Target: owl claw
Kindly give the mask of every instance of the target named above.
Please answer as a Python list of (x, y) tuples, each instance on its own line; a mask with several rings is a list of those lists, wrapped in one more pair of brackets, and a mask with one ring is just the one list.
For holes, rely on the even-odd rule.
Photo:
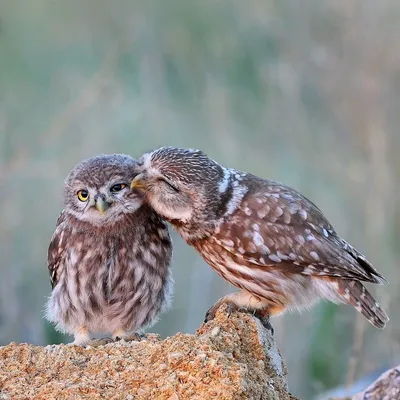
[(271, 332), (271, 335), (274, 335), (274, 329), (271, 324), (268, 316), (261, 316), (256, 313), (253, 315), (258, 318), (264, 327), (265, 328)]
[(238, 311), (240, 310), (237, 305), (233, 302), (229, 301), (226, 301), (222, 302), (218, 302), (211, 307), (206, 313), (204, 323), (206, 323), (214, 319), (218, 310), (222, 304), (226, 304), (226, 310), (225, 310), (228, 315), (229, 318), (234, 311)]
[(115, 341), (120, 341), (122, 340), (126, 342), (140, 342), (143, 338), (142, 336), (137, 333), (134, 333), (125, 337), (117, 337), (116, 336)]
[(103, 346), (110, 343), (114, 342), (113, 338), (105, 337), (104, 338), (96, 339), (91, 340), (86, 343), (85, 342), (85, 346), (96, 347)]
[(265, 315), (265, 311), (258, 310), (254, 311), (238, 307), (234, 302), (228, 301), (223, 302), (218, 302), (211, 307), (207, 312), (205, 316), (204, 323), (206, 323), (214, 319), (218, 310), (222, 304), (226, 304), (226, 309), (224, 310), (228, 315), (229, 318), (233, 312), (237, 311), (246, 313), (250, 313), (259, 319), (262, 324), (265, 328), (271, 332), (271, 335), (274, 335), (274, 329), (271, 324), (269, 319), (269, 315)]
[(271, 335), (274, 335), (274, 329), (270, 323), (269, 314), (267, 314), (265, 310), (255, 310), (253, 313), (254, 316), (259, 319), (262, 324), (264, 327), (265, 328), (271, 332)]

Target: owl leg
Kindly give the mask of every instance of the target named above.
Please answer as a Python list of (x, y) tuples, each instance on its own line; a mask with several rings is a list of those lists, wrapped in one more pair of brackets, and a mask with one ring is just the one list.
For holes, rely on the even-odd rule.
[(73, 345), (87, 346), (96, 347), (101, 346), (109, 343), (113, 341), (111, 338), (107, 338), (107, 337), (99, 339), (95, 339), (91, 340), (90, 338), (90, 334), (87, 328), (83, 327), (79, 329), (74, 333), (75, 340), (70, 344)]
[(205, 318), (205, 323), (215, 318), (217, 311), (222, 304), (227, 304), (228, 308), (228, 312), (229, 316), (234, 310), (251, 313), (260, 319), (264, 327), (273, 333), (273, 329), (269, 321), (268, 302), (246, 291), (243, 290), (238, 292), (227, 295), (217, 301), (207, 312)]
[(74, 334), (74, 342), (70, 343), (73, 345), (83, 345), (90, 341), (90, 337), (88, 329), (85, 327), (80, 327)]

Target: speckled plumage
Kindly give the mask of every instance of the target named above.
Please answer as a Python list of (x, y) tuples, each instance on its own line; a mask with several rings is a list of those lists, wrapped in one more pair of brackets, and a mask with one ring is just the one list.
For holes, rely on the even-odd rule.
[(372, 266), (365, 257), (339, 236), (316, 205), (292, 188), (274, 181), (260, 178), (251, 174), (223, 167), (198, 150), (165, 147), (146, 154), (139, 161), (138, 174), (131, 186), (145, 191), (148, 204), (162, 217), (172, 223), (187, 243), (196, 248), (208, 264), (220, 275), (241, 290), (220, 300), (234, 303), (238, 307), (256, 310), (262, 315), (280, 314), (286, 310), (308, 308), (321, 298), (334, 302), (351, 304), (375, 326), (381, 328), (387, 323), (388, 317), (361, 282), (383, 283), (384, 279)]
[[(56, 325), (57, 330), (75, 335), (75, 344), (87, 343), (91, 333), (112, 333), (114, 337), (125, 337), (151, 324), (168, 305), (172, 292), (172, 280), (169, 269), (172, 252), (172, 247), (166, 224), (143, 201), (142, 194), (129, 188), (130, 181), (135, 175), (136, 160), (124, 155), (103, 155), (81, 162), (72, 170), (66, 180), (64, 193), (65, 208), (58, 219), (56, 230), (51, 240), (48, 253), (48, 266), (53, 290), (47, 304), (46, 317)], [(88, 193), (88, 201), (80, 201), (76, 193), (85, 189)], [(115, 185), (126, 185), (120, 190), (115, 192)]]

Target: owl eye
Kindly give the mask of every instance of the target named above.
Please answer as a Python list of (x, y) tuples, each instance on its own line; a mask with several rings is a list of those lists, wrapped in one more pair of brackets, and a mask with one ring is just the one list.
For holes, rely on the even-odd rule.
[(123, 183), (119, 183), (121, 184), (116, 184), (112, 186), (110, 190), (112, 193), (116, 193), (122, 191), (125, 187), (126, 189), (127, 185)]
[(86, 202), (88, 200), (89, 196), (89, 195), (88, 191), (83, 189), (84, 190), (79, 190), (77, 193), (78, 199), (83, 202)]
[(179, 189), (174, 185), (170, 183), (170, 182), (163, 178), (158, 179), (165, 184), (168, 188), (169, 189), (174, 192), (178, 193), (179, 191)]

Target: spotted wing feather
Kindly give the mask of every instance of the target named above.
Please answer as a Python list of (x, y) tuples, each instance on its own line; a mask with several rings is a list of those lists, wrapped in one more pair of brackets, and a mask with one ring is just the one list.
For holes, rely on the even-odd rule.
[(241, 184), (246, 184), (249, 190), (243, 198), (235, 212), (228, 216), (219, 227), (220, 233), (213, 239), (221, 246), (255, 266), (262, 267), (274, 266), (288, 272), (299, 273), (304, 275), (338, 277), (378, 283), (382, 283), (384, 279), (362, 255), (338, 236), (333, 228), (323, 215), (319, 208), (295, 190), (276, 182), (263, 180), (248, 174)]
[(63, 237), (64, 227), (65, 215), (63, 210), (58, 217), (56, 225), (56, 229), (52, 237), (48, 250), (47, 264), (51, 282), (52, 290), (56, 286), (60, 275), (62, 266), (62, 262), (65, 252), (65, 248), (63, 248)]

